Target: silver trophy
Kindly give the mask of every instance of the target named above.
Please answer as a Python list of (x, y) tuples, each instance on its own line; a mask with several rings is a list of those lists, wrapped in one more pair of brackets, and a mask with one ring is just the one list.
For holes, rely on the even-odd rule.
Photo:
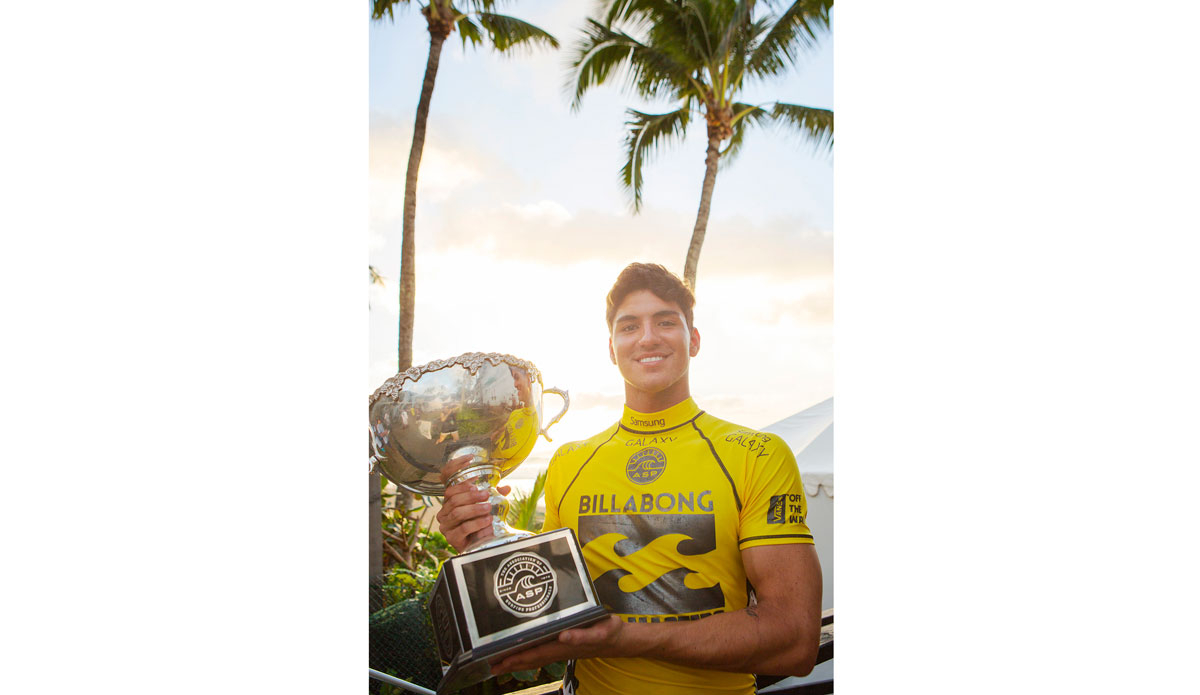
[[(419, 494), (441, 496), (447, 487), (466, 481), (490, 494), (492, 531), (443, 564), (429, 603), (438, 649), (448, 668), (437, 692), (449, 692), (490, 677), (488, 662), (518, 649), (549, 640), (563, 630), (591, 623), (608, 613), (599, 604), (574, 533), (567, 528), (537, 535), (511, 528), (505, 521), (509, 503), (494, 487), (529, 455), (539, 435), (551, 441), (547, 432), (569, 409), (569, 393), (556, 388), (543, 388), (541, 374), (532, 363), (505, 354), (472, 352), (408, 369), (387, 380), (370, 396), (371, 462), (390, 482)], [(543, 426), (543, 393), (553, 393), (563, 398), (563, 409)], [(468, 454), (474, 458), (443, 482), (442, 475), (450, 461)]]

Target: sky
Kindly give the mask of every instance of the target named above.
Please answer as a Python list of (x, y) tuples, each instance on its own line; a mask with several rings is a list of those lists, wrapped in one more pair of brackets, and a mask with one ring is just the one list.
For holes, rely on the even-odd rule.
[[(693, 121), (685, 140), (659, 153), (645, 167), (642, 211), (635, 216), (617, 178), (623, 156), (625, 108), (664, 113), (671, 102), (645, 102), (623, 92), (618, 82), (592, 89), (574, 113), (566, 89), (569, 55), (592, 3), (566, 0), (522, 0), (504, 11), (541, 27), (558, 38), (563, 48), (502, 56), (486, 48), (464, 50), (456, 32), (445, 43), (433, 96), (418, 188), (414, 365), (471, 351), (510, 353), (538, 365), (546, 385), (569, 390), (572, 407), (518, 473), (528, 476), (544, 465), (558, 444), (592, 436), (620, 417), (624, 384), (608, 357), (603, 300), (621, 268), (633, 261), (660, 263), (680, 275), (695, 219), (704, 169), (704, 121)], [(749, 132), (739, 158), (718, 173), (697, 279), (696, 327), (701, 331), (701, 349), (690, 368), (691, 393), (703, 409), (738, 424), (762, 428), (833, 395), (833, 159), (794, 133), (770, 129)], [(384, 287), (370, 286), (370, 351), (368, 394), (396, 372), (398, 285), (404, 179), (416, 105), (429, 47), (425, 21), (411, 8), (369, 26), (370, 171), (369, 262), (388, 279)], [(783, 101), (833, 109), (833, 37), (829, 34), (786, 75), (743, 91), (745, 102)], [(558, 412), (558, 398), (545, 396), (546, 413)]]

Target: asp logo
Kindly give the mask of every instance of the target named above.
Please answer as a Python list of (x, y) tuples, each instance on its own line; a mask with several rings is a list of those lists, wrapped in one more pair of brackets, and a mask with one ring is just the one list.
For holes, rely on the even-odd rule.
[(495, 596), (504, 610), (517, 617), (533, 617), (545, 611), (556, 594), (557, 586), (556, 575), (552, 567), (543, 558), (531, 553), (517, 553), (504, 560), (495, 572), (493, 586)]
[(667, 463), (665, 453), (657, 447), (646, 447), (634, 453), (628, 460), (626, 466), (627, 478), (632, 482), (642, 485), (651, 483), (660, 478), (664, 471)]

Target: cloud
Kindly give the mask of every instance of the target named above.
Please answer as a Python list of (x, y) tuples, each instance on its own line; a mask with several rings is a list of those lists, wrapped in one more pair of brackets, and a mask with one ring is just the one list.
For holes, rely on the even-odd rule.
[[(431, 202), (446, 201), (458, 189), (469, 186), (483, 179), (490, 163), (470, 149), (456, 146), (450, 142), (444, 142), (428, 130), (419, 172), (418, 196)], [(398, 192), (401, 202), (412, 141), (412, 126), (403, 126), (393, 121), (373, 122), (370, 131), (369, 162), (369, 176), (372, 181)]]
[(834, 319), (833, 288), (832, 282), (827, 282), (821, 287), (809, 290), (799, 297), (791, 300), (774, 302), (769, 305), (762, 318), (767, 323), (777, 323), (786, 318), (790, 319), (795, 323), (818, 324), (832, 324)]
[(526, 222), (547, 224), (550, 228), (554, 228), (571, 219), (571, 213), (563, 206), (553, 201), (544, 200), (537, 203), (525, 205), (516, 205), (504, 202), (504, 208)]
[[(484, 247), (501, 259), (520, 259), (560, 265), (591, 261), (619, 261), (643, 260), (660, 263), (677, 272), (681, 272), (694, 221), (689, 215), (650, 209), (638, 215), (615, 214), (594, 210), (579, 211), (574, 214), (556, 202), (545, 200), (530, 204), (505, 203), (491, 207), (466, 205), (446, 210), (445, 222), (432, 244), (440, 250)], [(780, 218), (759, 225), (741, 216), (710, 220), (700, 261), (700, 277), (751, 275), (781, 280), (830, 276), (833, 271), (833, 238), (830, 232), (814, 228), (798, 218)]]

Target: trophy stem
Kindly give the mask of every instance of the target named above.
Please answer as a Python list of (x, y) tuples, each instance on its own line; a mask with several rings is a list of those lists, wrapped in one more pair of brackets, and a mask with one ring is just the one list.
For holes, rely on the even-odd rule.
[(476, 446), (469, 446), (455, 451), (450, 457), (454, 458), (469, 453), (475, 455), (475, 461), (469, 466), (455, 473), (448, 482), (448, 487), (463, 482), (467, 482), (477, 489), (488, 493), (489, 497), (492, 535), (484, 537), (471, 543), (463, 552), (468, 552), (496, 546), (513, 541), (534, 536), (532, 532), (516, 529), (505, 522), (509, 509), (509, 501), (495, 489), (500, 479), (500, 470), (498, 466), (488, 462), (484, 448)]

